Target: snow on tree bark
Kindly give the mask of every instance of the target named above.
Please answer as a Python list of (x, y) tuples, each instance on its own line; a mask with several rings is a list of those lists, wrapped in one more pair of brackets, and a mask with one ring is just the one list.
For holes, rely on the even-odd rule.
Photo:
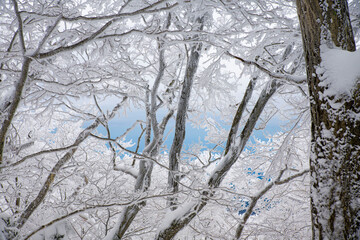
[[(193, 44), (191, 50), (190, 57), (187, 64), (184, 78), (184, 82), (181, 90), (176, 118), (174, 140), (173, 140), (169, 155), (169, 167), (168, 182), (169, 188), (175, 195), (179, 189), (179, 181), (180, 177), (178, 176), (179, 166), (179, 162), (180, 154), (183, 144), (185, 138), (186, 118), (190, 97), (192, 87), (196, 71), (198, 67), (199, 63), (200, 55), (202, 47), (202, 42)], [(202, 31), (204, 24), (204, 20), (205, 16), (197, 18), (196, 23), (199, 24), (198, 29)], [(176, 197), (171, 197), (169, 200), (169, 205), (174, 207), (171, 208), (176, 210), (176, 203), (177, 205)], [(195, 36), (194, 38), (195, 42), (199, 36)]]
[[(165, 49), (162, 41), (159, 41), (159, 70), (152, 88), (151, 93), (150, 103), (147, 107), (149, 111), (147, 111), (147, 129), (153, 129), (154, 136), (153, 140), (149, 143), (151, 131), (146, 131), (146, 146), (143, 153), (152, 157), (156, 156), (162, 143), (163, 134), (168, 121), (173, 114), (172, 110), (164, 118), (159, 127), (156, 116), (157, 106), (156, 102), (158, 89), (166, 68), (164, 56)], [(132, 204), (124, 208), (119, 220), (118, 228), (114, 234), (113, 240), (121, 239), (124, 235), (138, 213), (146, 203), (146, 200), (141, 202)], [(135, 192), (143, 192), (147, 191), (151, 183), (151, 176), (153, 168), (153, 162), (148, 160), (141, 160), (139, 164), (139, 171), (136, 178), (135, 187)], [(169, 13), (165, 25), (165, 29), (169, 28), (171, 21), (171, 16)]]
[[(313, 1), (309, 0), (297, 0), (298, 15), (300, 20), (307, 71), (312, 121), (311, 134), (312, 134), (310, 164), (311, 178), (311, 204), (313, 239), (358, 239), (360, 235), (360, 137), (360, 120), (359, 116), (360, 106), (360, 82), (350, 90), (351, 94), (342, 94), (340, 99), (328, 91), (329, 85), (324, 84), (324, 71), (320, 72), (324, 48), (339, 48), (349, 51), (355, 51), (355, 44), (349, 17), (347, 1), (341, 0), (332, 1), (322, 0)], [(332, 81), (341, 81), (341, 79), (335, 79)]]

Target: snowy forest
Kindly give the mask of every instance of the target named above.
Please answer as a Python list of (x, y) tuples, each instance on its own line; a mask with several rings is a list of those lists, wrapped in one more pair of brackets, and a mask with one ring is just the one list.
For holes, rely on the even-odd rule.
[(114, 240), (125, 239), (335, 239), (360, 239), (360, 51), (355, 51), (360, 42), (360, 2), (356, 0), (67, 0), (0, 0), (0, 239), (65, 240), (92, 239)]

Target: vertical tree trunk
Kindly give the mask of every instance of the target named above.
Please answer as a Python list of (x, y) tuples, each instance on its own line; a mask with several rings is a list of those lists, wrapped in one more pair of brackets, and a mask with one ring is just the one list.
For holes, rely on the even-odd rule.
[[(355, 117), (360, 111), (360, 93), (359, 82), (352, 92), (352, 96), (345, 96), (337, 100), (332, 96), (326, 95), (327, 86), (321, 83), (322, 75), (316, 71), (322, 61), (320, 45), (324, 44), (329, 48), (337, 47), (349, 51), (355, 51), (355, 44), (349, 17), (347, 1), (343, 0), (297, 0), (297, 5), (303, 41), (307, 71), (311, 110), (312, 122), (311, 130), (312, 134), (310, 163), (311, 179), (311, 204), (313, 239), (359, 239), (360, 235), (359, 225), (360, 221), (360, 160), (360, 119)], [(343, 106), (336, 108), (331, 103), (335, 101)]]
[[(166, 68), (165, 57), (164, 58), (165, 49), (163, 40), (159, 40), (159, 71), (158, 73), (151, 91), (150, 102), (146, 107), (147, 119), (145, 142), (145, 148), (142, 154), (152, 157), (156, 156), (162, 143), (165, 127), (173, 114), (172, 110), (163, 119), (160, 125), (158, 123), (156, 114), (157, 108), (156, 102), (158, 89)], [(146, 204), (146, 200), (141, 202), (136, 202), (124, 208), (119, 220), (119, 226), (112, 238), (114, 240), (122, 239), (131, 224), (140, 210)], [(136, 179), (135, 188), (135, 192), (146, 192), (150, 186), (153, 167), (153, 162), (146, 159), (142, 159), (139, 164), (139, 171)], [(168, 29), (171, 23), (171, 14), (168, 14), (167, 20), (165, 25), (165, 29)], [(154, 136), (152, 141), (150, 143), (151, 133), (151, 129), (152, 129)], [(147, 92), (147, 99), (149, 96), (149, 92)]]
[[(186, 115), (187, 113), (194, 77), (198, 67), (200, 57), (200, 53), (202, 48), (202, 42), (193, 44), (191, 50), (190, 57), (187, 64), (182, 88), (180, 96), (176, 118), (174, 140), (173, 140), (169, 155), (169, 164), (168, 185), (171, 192), (175, 194), (178, 192), (179, 186), (179, 177), (177, 173), (179, 169), (179, 159), (185, 136)], [(176, 209), (177, 202), (176, 197), (171, 197), (169, 200), (169, 205), (172, 206), (172, 210)], [(204, 24), (204, 16), (197, 19), (196, 23), (198, 23), (200, 32), (203, 28)], [(195, 36), (194, 41), (197, 37)]]

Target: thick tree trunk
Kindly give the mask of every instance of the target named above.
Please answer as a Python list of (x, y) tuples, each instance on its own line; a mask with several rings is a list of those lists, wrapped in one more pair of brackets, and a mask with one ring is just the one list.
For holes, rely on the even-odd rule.
[[(352, 90), (352, 96), (345, 96), (337, 100), (332, 96), (326, 95), (326, 86), (321, 83), (322, 75), (316, 71), (322, 61), (320, 45), (324, 44), (329, 48), (338, 47), (350, 51), (355, 51), (355, 43), (349, 18), (347, 2), (343, 0), (332, 1), (328, 0), (297, 0), (297, 5), (301, 28), (307, 69), (312, 121), (312, 134), (310, 164), (311, 178), (311, 204), (313, 239), (359, 239), (360, 207), (360, 119), (355, 117), (360, 111), (360, 93), (359, 84)], [(334, 108), (333, 101), (343, 106)]]

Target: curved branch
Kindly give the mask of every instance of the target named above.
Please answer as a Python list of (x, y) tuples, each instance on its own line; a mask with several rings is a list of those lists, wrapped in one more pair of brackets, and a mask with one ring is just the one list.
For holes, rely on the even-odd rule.
[(35, 234), (40, 231), (58, 222), (73, 216), (75, 216), (83, 212), (96, 209), (113, 207), (120, 206), (127, 206), (132, 204), (135, 202), (140, 202), (146, 200), (146, 199), (161, 198), (169, 196), (171, 194), (158, 194), (160, 195), (147, 196), (143, 197), (123, 203), (116, 203), (99, 205), (84, 207), (86, 208), (79, 209), (60, 217), (53, 220), (41, 226), (32, 232), (23, 239), (27, 240)]
[(41, 59), (53, 56), (61, 52), (72, 50), (85, 44), (89, 42), (94, 39), (108, 28), (115, 20), (111, 20), (106, 23), (98, 30), (94, 33), (89, 36), (89, 37), (82, 40), (74, 44), (69, 46), (59, 47), (55, 49), (48, 52), (35, 54), (33, 57)]
[[(136, 11), (129, 13), (121, 13), (113, 15), (106, 16), (100, 17), (83, 17), (81, 16), (73, 18), (69, 18), (62, 16), (55, 16), (58, 18), (57, 21), (61, 20), (68, 21), (73, 21), (82, 19), (85, 20), (106, 20), (111, 19), (106, 23), (98, 30), (90, 36), (72, 45), (68, 46), (59, 47), (55, 49), (48, 52), (42, 53), (37, 53), (33, 55), (33, 57), (41, 59), (53, 56), (61, 52), (72, 50), (85, 44), (95, 39), (102, 33), (113, 23), (125, 17), (139, 15), (137, 14), (153, 13), (166, 10), (169, 10), (178, 5), (178, 3), (165, 7), (156, 9), (150, 9), (162, 3), (166, 0), (162, 0), (158, 2), (146, 7)], [(137, 30), (132, 30), (126, 33), (120, 35), (124, 36)], [(51, 15), (40, 15), (42, 16), (51, 17), (56, 17)], [(29, 13), (25, 11), (21, 13)]]
[(277, 178), (274, 182), (272, 182), (269, 184), (255, 196), (251, 198), (251, 203), (249, 207), (247, 209), (244, 215), (243, 219), (237, 228), (235, 236), (235, 239), (240, 239), (243, 230), (247, 221), (251, 215), (256, 205), (258, 200), (265, 194), (275, 185), (281, 185), (287, 183), (296, 178), (302, 176), (310, 171), (311, 170), (307, 169), (299, 173), (293, 175), (283, 180), (280, 180), (283, 174), (286, 170), (286, 167), (285, 169), (281, 170)]
[(6, 166), (1, 166), (0, 169), (2, 169), (16, 166), (22, 163), (28, 159), (31, 158), (38, 156), (43, 154), (56, 152), (61, 151), (68, 150), (72, 148), (77, 147), (73, 144), (65, 147), (52, 149), (49, 149), (37, 152), (24, 157), (20, 160), (16, 162)]
[(250, 65), (254, 66), (260, 70), (265, 73), (269, 76), (275, 79), (284, 80), (290, 83), (295, 84), (297, 85), (306, 83), (307, 79), (306, 76), (295, 76), (288, 74), (283, 73), (281, 74), (276, 73), (272, 72), (264, 67), (260, 65), (256, 62), (248, 60), (246, 60), (240, 57), (234, 55), (229, 52), (226, 52), (225, 54), (242, 62), (242, 63), (246, 65)]
[[(170, 10), (175, 7), (179, 5), (179, 3), (175, 3), (169, 6), (157, 8), (155, 9), (151, 9), (163, 3), (167, 2), (167, 0), (161, 0), (148, 6), (140, 9), (133, 12), (123, 13), (114, 14), (105, 16), (95, 17), (88, 17), (84, 16), (70, 17), (62, 16), (61, 19), (65, 21), (69, 21), (69, 22), (81, 20), (90, 21), (106, 20), (113, 19), (119, 19), (121, 18), (135, 16), (141, 14), (151, 14), (162, 11)], [(58, 17), (57, 15), (45, 14), (41, 14), (33, 12), (23, 11), (18, 12), (22, 14), (34, 15), (49, 18), (54, 18)]]
[(32, 214), (37, 208), (41, 203), (46, 196), (51, 186), (54, 181), (56, 176), (59, 171), (68, 161), (75, 153), (77, 150), (79, 145), (90, 135), (92, 130), (96, 129), (102, 122), (109, 120), (115, 116), (115, 112), (121, 107), (122, 103), (124, 103), (127, 98), (125, 96), (121, 103), (114, 107), (112, 111), (107, 118), (101, 117), (97, 118), (94, 122), (80, 133), (74, 143), (74, 147), (67, 152), (63, 156), (55, 165), (50, 172), (45, 182), (42, 186), (41, 189), (35, 198), (35, 199), (30, 202), (19, 218), (17, 222), (17, 228), (19, 229), (23, 227), (23, 226)]
[(136, 152), (132, 151), (128, 149), (127, 149), (117, 142), (116, 139), (106, 138), (102, 137), (92, 134), (89, 135), (100, 140), (106, 141), (110, 141), (114, 143), (121, 149), (136, 156), (141, 158), (150, 160), (158, 165), (163, 168), (170, 170), (168, 167), (162, 164), (152, 157), (148, 156), (144, 154), (140, 154)]

